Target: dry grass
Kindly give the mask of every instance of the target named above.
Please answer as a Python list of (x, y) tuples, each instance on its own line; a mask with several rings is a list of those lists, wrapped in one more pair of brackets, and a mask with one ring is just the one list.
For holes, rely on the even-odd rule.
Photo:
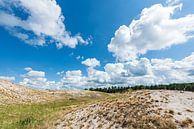
[(190, 109), (186, 109), (187, 112), (194, 112)]
[(183, 127), (187, 127), (194, 122), (191, 120), (193, 119), (187, 118), (185, 120), (181, 121), (180, 126)]
[(176, 114), (181, 115), (183, 115), (179, 112)]
[(173, 110), (169, 110), (169, 113), (173, 115), (174, 115), (174, 111)]
[[(87, 129), (87, 125), (91, 128), (107, 128), (114, 129), (120, 127), (124, 129), (152, 129), (156, 128), (165, 129), (176, 129), (175, 123), (171, 120), (171, 118), (166, 117), (162, 117), (157, 114), (160, 114), (159, 111), (154, 110), (149, 107), (155, 107), (149, 100), (150, 97), (149, 92), (145, 91), (141, 92), (134, 92), (120, 99), (115, 100), (113, 101), (92, 105), (84, 109), (73, 112), (66, 115), (63, 117), (65, 118), (58, 127), (69, 128), (73, 128), (77, 127), (85, 129)], [(83, 122), (86, 126), (80, 126)]]

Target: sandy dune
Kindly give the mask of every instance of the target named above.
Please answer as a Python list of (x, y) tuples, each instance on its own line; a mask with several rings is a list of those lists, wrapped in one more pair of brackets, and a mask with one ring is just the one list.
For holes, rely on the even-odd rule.
[(173, 129), (177, 128), (182, 129), (190, 129), (194, 128), (194, 123), (193, 125), (194, 117), (194, 93), (190, 92), (186, 92), (182, 93), (179, 91), (167, 91), (161, 90), (163, 91), (139, 91), (128, 94), (123, 98), (121, 99), (104, 103), (95, 104), (82, 109), (77, 110), (69, 113), (65, 115), (63, 119), (59, 120), (56, 124), (56, 129)]
[[(180, 125), (184, 126), (184, 121), (193, 121), (194, 123), (194, 94), (193, 92), (189, 92), (171, 91), (166, 91), (162, 90), (164, 91), (151, 91), (151, 97), (155, 100), (159, 100), (157, 101), (158, 102), (154, 101), (154, 104), (158, 106), (156, 109), (158, 108), (161, 110), (161, 114), (165, 114), (166, 112), (170, 113), (173, 117), (174, 122), (177, 123), (179, 129), (180, 128), (184, 128)], [(181, 123), (182, 121), (183, 123)], [(190, 128), (192, 128), (191, 126)]]
[[(64, 114), (64, 116), (56, 122), (52, 128), (61, 129), (177, 129), (175, 128), (184, 129), (194, 129), (194, 93), (192, 92), (169, 91), (163, 90), (143, 90), (141, 91), (131, 91), (126, 93), (120, 94), (114, 99), (106, 100), (97, 103), (89, 106), (85, 105), (81, 110), (79, 107), (68, 113)], [(33, 103), (45, 102), (58, 100), (62, 99), (66, 99), (71, 100), (72, 97), (86, 96), (91, 95), (101, 95), (97, 92), (83, 91), (76, 90), (58, 91), (51, 91), (47, 90), (43, 91), (35, 90), (28, 88), (24, 86), (14, 84), (8, 81), (0, 80), (0, 105), (10, 104)]]
[(0, 80), (0, 105), (11, 104), (29, 103), (35, 103), (51, 101), (63, 99), (67, 99), (75, 96), (77, 97), (82, 96), (86, 96), (90, 94), (86, 93), (90, 91), (69, 90), (58, 91), (40, 90), (36, 90), (29, 88), (25, 86), (17, 85), (5, 80)]

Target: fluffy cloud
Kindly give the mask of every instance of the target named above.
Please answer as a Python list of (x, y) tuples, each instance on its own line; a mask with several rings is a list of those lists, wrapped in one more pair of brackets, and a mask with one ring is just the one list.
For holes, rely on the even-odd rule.
[[(60, 7), (55, 0), (14, 0), (10, 1), (4, 0), (0, 0), (0, 26), (2, 26), (9, 30), (13, 35), (24, 41), (29, 44), (34, 45), (40, 45), (38, 46), (46, 45), (46, 43), (56, 43), (57, 47), (60, 48), (64, 46), (69, 46), (67, 47), (75, 48), (76, 46), (79, 42), (85, 44), (89, 43), (83, 39), (79, 34), (75, 36), (71, 36), (69, 32), (67, 31), (66, 30), (64, 23), (64, 17), (62, 13), (62, 11)], [(21, 11), (24, 16), (19, 15)]]
[(61, 80), (59, 83), (61, 84), (63, 88), (69, 88), (78, 87), (76, 88), (82, 87), (86, 85), (87, 85), (87, 78), (83, 76), (81, 71), (79, 70), (74, 70), (72, 71), (67, 71), (65, 75)]
[(25, 85), (32, 87), (42, 89), (82, 89), (92, 87), (101, 87), (113, 85), (120, 86), (148, 85), (160, 84), (179, 83), (186, 82), (186, 83), (190, 82), (194, 82), (194, 52), (191, 55), (181, 60), (175, 60), (167, 58), (168, 59), (152, 59), (142, 58), (135, 60), (119, 63), (109, 63), (104, 66), (104, 71), (97, 70), (93, 67), (87, 67), (87, 76), (83, 75), (81, 70), (77, 70), (67, 71), (58, 72), (58, 75), (61, 75), (61, 79), (57, 82), (53, 81), (49, 81), (45, 76), (45, 72), (41, 71), (36, 71), (31, 68), (25, 68), (26, 72), (23, 76), (23, 81), (19, 83)]
[(110, 80), (109, 83), (112, 84), (118, 84), (122, 83), (122, 84), (126, 82), (126, 81), (123, 76), (124, 74), (125, 76), (126, 71), (124, 64), (120, 63), (109, 63), (105, 65), (104, 69), (107, 74), (108, 74), (110, 79), (108, 80)]
[(126, 86), (143, 85), (162, 84), (177, 83), (181, 83), (186, 82), (186, 83), (190, 82), (194, 82), (194, 54), (193, 52), (190, 56), (186, 57), (183, 59), (178, 61), (170, 59), (152, 59), (150, 60), (146, 58), (141, 58), (137, 60), (127, 61), (129, 62), (118, 63), (112, 64), (108, 64), (104, 67), (105, 69), (105, 73), (107, 73), (109, 77), (109, 82), (103, 84), (108, 84)]
[[(139, 58), (139, 54), (144, 54), (150, 50), (158, 50), (168, 48), (175, 45), (187, 42), (191, 38), (193, 38), (194, 24), (194, 15), (192, 14), (179, 18), (172, 18), (176, 10), (181, 9), (182, 5), (181, 4), (177, 5), (175, 0), (169, 0), (167, 8), (161, 5), (162, 4), (157, 4), (143, 10), (140, 16), (139, 20), (135, 20), (128, 26), (123, 25), (116, 31), (115, 35), (108, 46), (109, 51), (112, 52), (119, 62), (113, 63), (109, 63), (104, 66), (104, 70), (97, 70), (96, 67), (100, 66), (100, 62), (95, 58), (90, 58), (83, 61), (81, 63), (87, 66), (87, 75), (83, 75), (81, 70), (63, 71), (56, 74), (61, 75), (61, 79), (57, 82), (53, 81), (49, 81), (45, 76), (45, 72), (41, 71), (36, 71), (31, 68), (25, 68), (27, 73), (23, 76), (24, 78), (21, 84), (34, 87), (36, 86), (46, 88), (54, 89), (59, 88), (71, 89), (73, 88), (77, 89), (79, 88), (98, 87), (110, 85), (125, 86), (144, 85), (161, 84), (189, 82), (194, 82), (194, 52), (191, 55), (180, 60), (166, 59), (155, 59)], [(16, 18), (14, 24), (16, 23), (19, 24), (19, 22)], [(7, 24), (13, 25), (10, 20)], [(20, 35), (22, 37), (26, 37), (21, 35)]]
[(33, 88), (44, 89), (80, 89), (87, 88), (91, 86), (101, 86), (109, 82), (110, 81), (110, 77), (107, 72), (96, 70), (92, 67), (89, 67), (88, 70), (88, 76), (85, 76), (83, 75), (81, 70), (77, 70), (67, 71), (58, 72), (57, 75), (60, 75), (61, 79), (58, 81), (51, 81), (46, 78), (45, 73), (46, 72), (33, 70), (34, 69), (27, 67), (29, 68), (25, 68), (26, 74), (22, 75), (23, 79), (20, 83), (22, 85), (28, 86)]
[(11, 81), (15, 81), (15, 77), (5, 76), (0, 76), (0, 80), (6, 80)]
[(136, 83), (138, 82), (133, 79), (141, 78), (141, 80), (147, 76), (151, 76), (153, 74), (152, 71), (151, 63), (149, 59), (145, 58), (140, 58), (142, 59), (121, 63), (112, 63), (106, 64), (104, 68), (106, 73), (110, 76), (111, 81), (108, 83), (114, 84), (131, 85), (138, 84)]
[(142, 58), (138, 60), (134, 60), (129, 62), (124, 63), (126, 71), (125, 76), (142, 76), (150, 74), (152, 74), (151, 65), (149, 59), (145, 58)]
[(181, 10), (182, 6), (182, 4), (177, 5), (167, 6), (166, 7), (160, 4), (157, 4), (150, 7), (151, 8), (146, 8), (142, 11), (139, 19), (137, 20), (133, 20), (129, 26), (123, 25), (115, 32), (115, 36), (112, 38), (110, 43), (108, 46), (108, 50), (113, 53), (116, 58), (121, 61), (128, 61), (134, 59), (135, 59), (141, 54), (145, 54), (147, 51), (152, 50), (159, 50), (163, 49), (168, 48), (174, 45), (185, 43), (190, 39), (193, 38), (194, 26), (194, 14), (190, 14), (186, 16), (178, 18), (173, 18), (173, 16), (178, 9)]
[(34, 78), (38, 77), (43, 78), (45, 77), (45, 72), (41, 71), (35, 71), (31, 69), (27, 68), (24, 69), (29, 72), (24, 75), (26, 77), (36, 77)]
[(124, 69), (124, 65), (121, 63), (114, 63), (116, 64), (112, 63), (108, 63), (110, 64), (106, 64), (104, 68), (107, 73), (112, 77), (114, 77), (120, 75), (125, 72), (126, 72)]
[(32, 68), (31, 67), (27, 67), (23, 69), (26, 71), (32, 71)]
[(96, 70), (93, 68), (88, 68), (88, 79), (90, 82), (99, 83), (104, 83), (102, 84), (109, 82), (110, 81), (110, 77), (109, 74), (103, 71)]
[[(104, 70), (105, 71), (99, 71), (92, 68), (88, 68), (88, 75), (89, 81), (92, 77), (96, 79), (93, 79), (94, 86), (99, 86), (99, 84), (109, 85), (127, 86), (142, 85), (163, 84), (189, 82), (194, 82), (194, 53), (193, 53), (189, 56), (184, 58), (184, 59), (176, 61), (177, 60), (169, 59), (152, 59), (150, 60), (146, 58), (139, 58), (141, 59), (120, 63), (113, 63), (105, 65)], [(99, 76), (94, 76), (97, 74)]]
[(87, 60), (80, 62), (83, 64), (89, 67), (95, 68), (94, 67), (100, 66), (100, 61), (99, 61), (95, 58), (88, 58), (90, 59), (85, 59)]
[(102, 84), (106, 83), (110, 81), (110, 77), (109, 74), (103, 71), (101, 71), (94, 69), (95, 67), (100, 66), (100, 61), (99, 61), (95, 58), (88, 58), (90, 59), (85, 59), (87, 60), (80, 62), (83, 64), (87, 66), (88, 66), (87, 73), (88, 71), (88, 76), (87, 78), (88, 82), (92, 83), (92, 85), (98, 85), (98, 83), (101, 84), (102, 82)]
[(155, 77), (157, 77), (156, 83), (170, 83), (187, 82), (194, 82), (194, 74), (193, 76), (192, 72), (194, 69), (194, 53), (191, 54), (191, 55), (179, 61), (175, 61), (171, 59), (163, 59), (165, 60), (159, 59), (153, 59), (151, 60), (153, 72), (154, 72)]
[(47, 80), (47, 78), (45, 76), (45, 72), (41, 71), (36, 71), (29, 67), (24, 69), (24, 71), (25, 69), (27, 73), (23, 75), (22, 74), (23, 80), (19, 83), (22, 85), (23, 85), (35, 88), (42, 89), (59, 89), (60, 87), (55, 81), (51, 81)]
[[(160, 4), (153, 5), (149, 8), (145, 8), (141, 13), (139, 20), (133, 20), (129, 26), (123, 25), (115, 32), (115, 35), (108, 46), (108, 50), (114, 54), (114, 55), (120, 63), (110, 64), (105, 65), (105, 71), (110, 75), (111, 79), (111, 83), (115, 84), (128, 85), (139, 85), (141, 84), (146, 85), (166, 83), (194, 82), (194, 53), (187, 57), (181, 60), (177, 61), (170, 59), (155, 59), (139, 58), (139, 55), (145, 54), (148, 50), (159, 50), (163, 49), (168, 48), (174, 45), (185, 43), (190, 39), (194, 37), (193, 33), (194, 31), (194, 14), (190, 14), (186, 16), (178, 18), (173, 17), (176, 11), (182, 9), (182, 4), (178, 4), (180, 0), (169, 0), (166, 2), (168, 6), (164, 6)], [(117, 82), (113, 80), (120, 80)]]

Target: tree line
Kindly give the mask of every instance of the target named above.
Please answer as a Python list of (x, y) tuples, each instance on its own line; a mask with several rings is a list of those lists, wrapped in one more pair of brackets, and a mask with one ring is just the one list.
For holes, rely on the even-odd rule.
[(92, 88), (86, 89), (84, 90), (96, 91), (110, 93), (120, 93), (125, 92), (129, 90), (140, 90), (144, 89), (155, 90), (163, 90), (161, 89), (168, 90), (173, 90), (186, 91), (190, 91), (194, 92), (194, 83), (178, 83), (176, 84), (171, 84), (165, 85), (163, 84), (159, 85), (143, 86), (145, 85), (131, 86), (126, 87), (116, 86), (109, 87), (99, 88)]

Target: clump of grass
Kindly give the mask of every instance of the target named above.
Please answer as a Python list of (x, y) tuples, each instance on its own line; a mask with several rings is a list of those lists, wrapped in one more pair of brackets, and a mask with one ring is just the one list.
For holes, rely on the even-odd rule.
[(156, 128), (165, 129), (176, 129), (176, 126), (174, 122), (170, 119), (163, 118), (159, 116), (152, 116), (154, 117), (150, 117), (149, 119), (153, 124), (153, 126), (154, 124)]
[(35, 118), (34, 118), (30, 116), (31, 117), (27, 117), (22, 119), (17, 122), (18, 126), (24, 128), (22, 127), (27, 127), (29, 125), (33, 124), (35, 122)]
[(194, 122), (191, 120), (193, 119), (187, 118), (181, 122), (180, 125), (182, 127), (187, 127)]
[(194, 112), (190, 109), (186, 109), (187, 112)]
[(183, 115), (179, 112), (176, 114), (181, 115)]
[(174, 111), (173, 110), (169, 110), (169, 113), (173, 115), (174, 115)]

